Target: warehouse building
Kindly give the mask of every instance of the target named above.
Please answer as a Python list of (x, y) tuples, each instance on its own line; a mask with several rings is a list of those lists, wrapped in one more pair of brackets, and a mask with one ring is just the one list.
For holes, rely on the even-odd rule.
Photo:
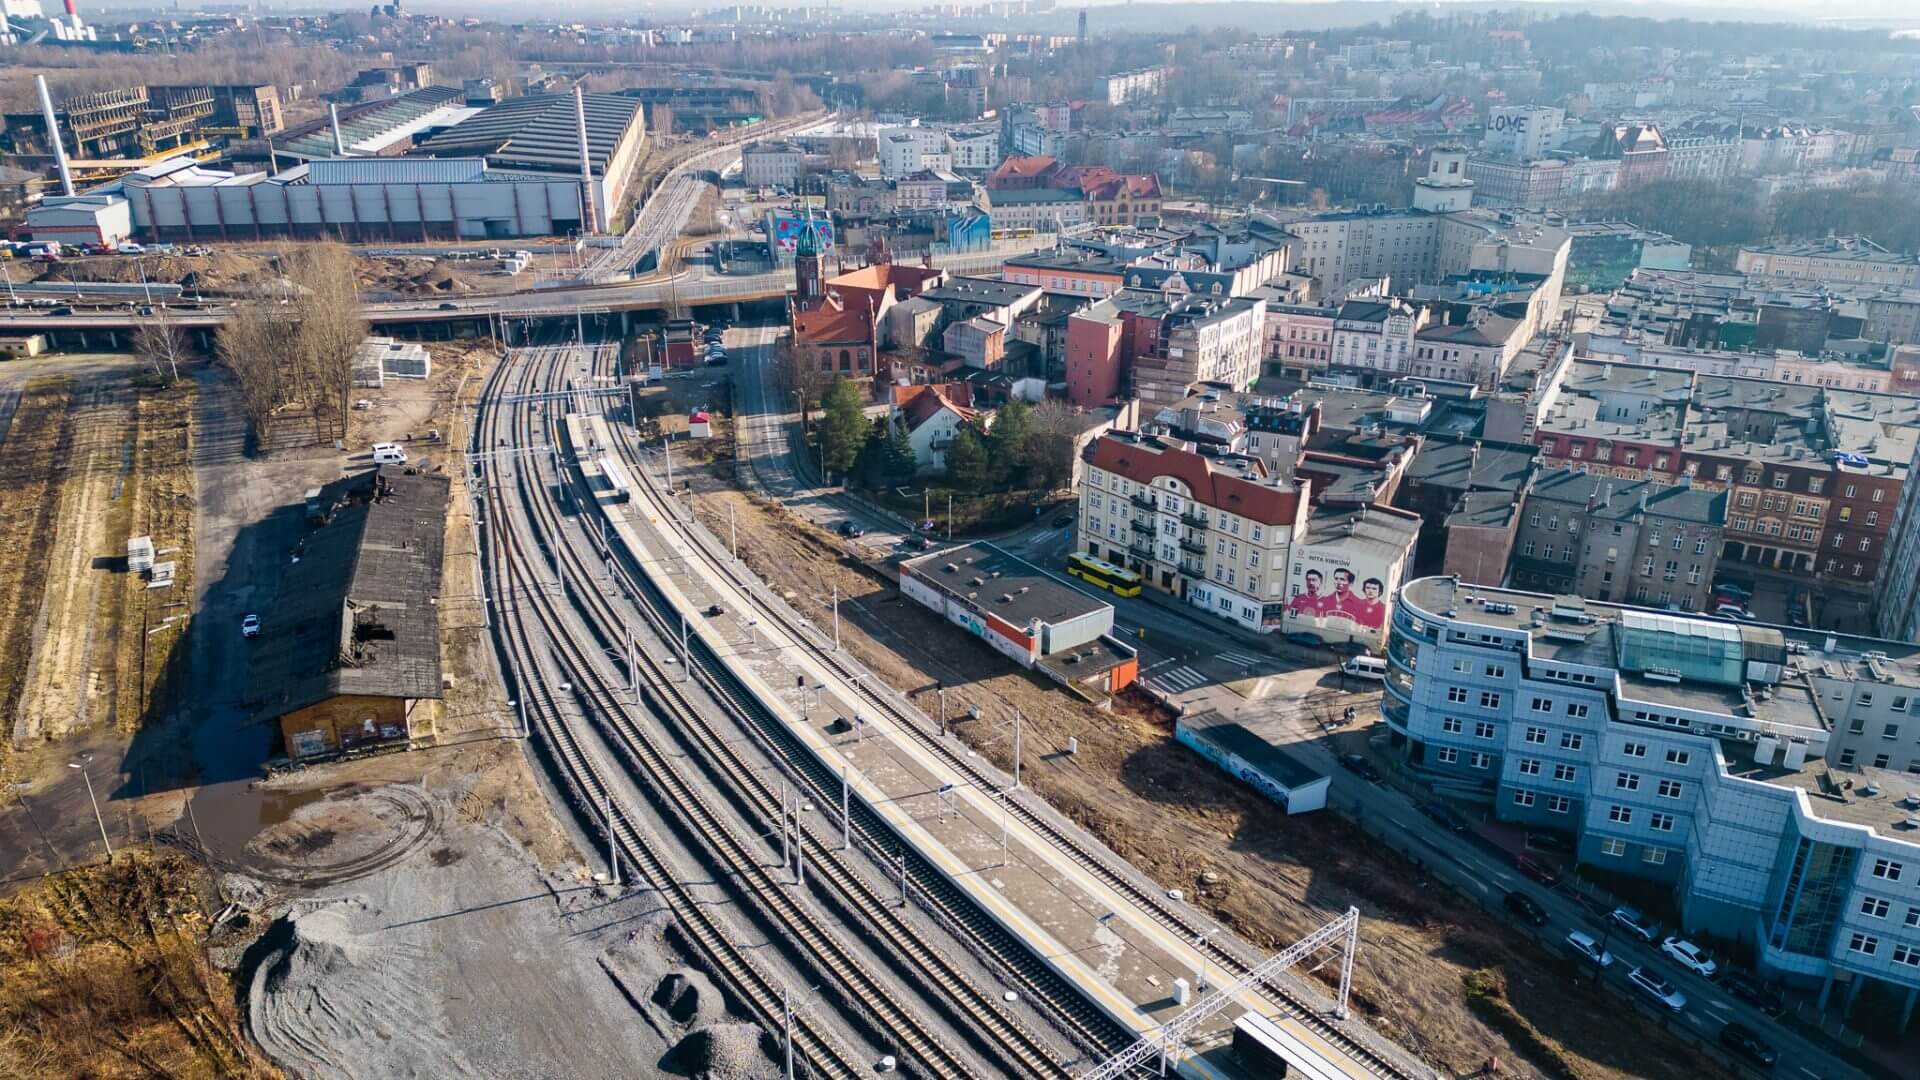
[[(378, 116), (342, 117), (341, 140), (352, 156), (318, 156), (273, 175), (212, 170), (182, 156), (134, 171), (88, 195), (125, 199), (135, 234), (145, 240), (250, 240), (273, 236), (359, 240), (500, 239), (593, 232), (608, 223), (608, 208), (620, 207), (628, 178), (645, 142), (639, 104), (631, 99), (597, 95), (584, 96), (592, 184), (582, 185), (575, 98), (561, 95), (514, 99), (482, 110), (451, 103), (424, 109), (423, 92), (383, 104)], [(333, 144), (330, 130), (293, 136), (275, 151), (281, 158), (307, 156)], [(583, 186), (591, 190), (591, 204), (583, 199)]]
[(1137, 674), (1136, 651), (1112, 638), (1114, 608), (1048, 575), (1035, 566), (990, 543), (979, 542), (939, 551), (901, 563), (899, 572), (902, 594), (943, 616), (1024, 667), (1037, 668), (1059, 681), (1113, 693), (1131, 684)]
[(379, 748), (405, 746), (417, 735), (430, 733), (443, 696), (437, 611), (449, 480), (443, 476), (378, 467), (339, 479), (308, 495), (308, 525), (275, 606), (264, 613), (261, 635), (250, 642), (249, 697), (256, 720), (278, 724), (290, 759), (304, 761)]

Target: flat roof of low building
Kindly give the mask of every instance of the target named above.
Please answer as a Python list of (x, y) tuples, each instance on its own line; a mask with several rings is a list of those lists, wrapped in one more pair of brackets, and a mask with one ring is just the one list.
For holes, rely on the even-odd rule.
[(1111, 605), (1090, 596), (1050, 576), (1040, 568), (988, 542), (976, 542), (930, 553), (901, 563), (901, 571), (953, 597), (959, 598), (1016, 626), (1025, 627), (1033, 623), (1057, 624), (1111, 609)]

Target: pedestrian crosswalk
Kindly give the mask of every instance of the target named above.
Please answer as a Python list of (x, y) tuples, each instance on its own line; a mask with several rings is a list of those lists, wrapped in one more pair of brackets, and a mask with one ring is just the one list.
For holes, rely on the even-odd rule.
[(1147, 679), (1156, 685), (1173, 692), (1185, 692), (1206, 684), (1211, 680), (1190, 666), (1183, 665), (1167, 670), (1154, 673)]
[(1251, 667), (1265, 662), (1265, 658), (1259, 656), (1229, 651), (1218, 653), (1219, 658), (1242, 667)]

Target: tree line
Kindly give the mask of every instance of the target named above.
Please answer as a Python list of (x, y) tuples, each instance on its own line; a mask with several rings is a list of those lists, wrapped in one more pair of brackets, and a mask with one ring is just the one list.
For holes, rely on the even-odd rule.
[(354, 357), (369, 332), (361, 313), (353, 256), (344, 245), (329, 242), (302, 246), (278, 258), (282, 281), (237, 304), (232, 315), (219, 331), (216, 342), (218, 358), (234, 378), (241, 406), (256, 441), (264, 440), (278, 416), (304, 406), (319, 438), (344, 439), (351, 406)]
[[(954, 489), (971, 494), (1020, 490), (1049, 491), (1068, 485), (1078, 419), (1071, 408), (1053, 400), (1034, 405), (1014, 397), (997, 409), (988, 425), (978, 417), (959, 428), (944, 453), (945, 483)], [(824, 391), (820, 423), (823, 463), (829, 472), (844, 474), (852, 486), (876, 490), (914, 481), (920, 465), (905, 428), (883, 417), (867, 420), (860, 384), (837, 375)]]

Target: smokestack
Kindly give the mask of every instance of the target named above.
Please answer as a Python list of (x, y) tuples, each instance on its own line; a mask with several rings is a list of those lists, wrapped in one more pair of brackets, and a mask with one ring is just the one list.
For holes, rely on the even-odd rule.
[[(70, 197), (75, 194), (71, 173), (58, 128), (58, 120), (44, 75), (36, 74), (34, 78), (48, 134), (48, 141), (53, 150), (61, 183), (63, 194)], [(71, 10), (73, 0), (67, 0)]]
[(79, 26), (76, 0), (65, 0), (64, 7), (71, 23), (76, 26)]
[(584, 96), (582, 88), (576, 84), (574, 89), (577, 135), (579, 148), (583, 206), (583, 231), (587, 233), (598, 232), (597, 228), (590, 154), (584, 108)]
[(329, 115), (334, 145), (335, 155), (342, 157), (346, 156), (346, 150), (344, 145), (338, 118), (337, 105), (329, 103)]

